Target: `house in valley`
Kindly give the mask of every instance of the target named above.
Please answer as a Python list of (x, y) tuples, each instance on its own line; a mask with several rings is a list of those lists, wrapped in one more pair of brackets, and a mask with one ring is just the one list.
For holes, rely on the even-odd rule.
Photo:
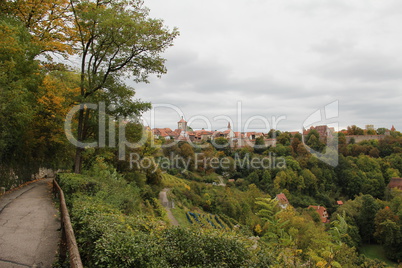
[(282, 209), (286, 209), (290, 204), (287, 198), (284, 193), (281, 193), (276, 195), (275, 200), (279, 201), (278, 202), (278, 204), (281, 208)]
[(311, 208), (315, 210), (319, 215), (322, 223), (328, 223), (329, 221), (328, 216), (329, 218), (329, 216), (325, 207), (321, 206), (313, 206), (311, 205), (307, 208), (309, 209)]

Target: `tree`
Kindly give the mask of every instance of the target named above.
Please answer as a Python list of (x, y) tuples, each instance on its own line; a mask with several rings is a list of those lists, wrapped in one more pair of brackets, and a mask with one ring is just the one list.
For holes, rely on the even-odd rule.
[(293, 151), (294, 155), (297, 155), (299, 151), (298, 150), (300, 144), (302, 144), (301, 139), (298, 137), (294, 137), (291, 143), (291, 144)]
[(194, 161), (195, 156), (193, 148), (189, 143), (185, 142), (180, 147), (180, 154), (183, 158), (182, 157), (182, 161), (184, 161), (184, 168), (189, 168), (190, 170), (194, 170)]
[(290, 133), (288, 132), (284, 132), (282, 133), (278, 136), (277, 137), (277, 142), (285, 146), (291, 145), (290, 144), (290, 138), (291, 140)]
[(377, 148), (373, 148), (369, 151), (369, 155), (374, 158), (378, 158), (380, 153), (380, 152)]
[(402, 226), (397, 215), (387, 206), (387, 207), (378, 211), (375, 217), (375, 230), (374, 236), (384, 247), (386, 254), (390, 259), (397, 260), (401, 258), (402, 254), (400, 250), (402, 246)]
[(212, 143), (217, 150), (225, 152), (226, 155), (230, 155), (231, 151), (229, 140), (223, 137), (216, 137), (212, 142)]
[(271, 170), (267, 169), (263, 171), (261, 181), (259, 182), (259, 186), (263, 191), (268, 192), (272, 187), (272, 186)]
[(378, 128), (376, 132), (377, 132), (378, 135), (384, 135), (387, 130), (386, 128)]
[(379, 209), (379, 208), (374, 198), (370, 195), (366, 195), (362, 196), (362, 207), (358, 216), (358, 220), (357, 221), (359, 228), (360, 234), (362, 238), (363, 242), (368, 242), (372, 241), (375, 230), (375, 221), (374, 221), (376, 214)]
[(17, 0), (13, 1), (2, 1), (0, 5), (0, 11), (10, 15), (20, 20), (32, 36), (32, 42), (35, 46), (40, 47), (41, 53), (46, 52), (55, 52), (63, 54), (65, 56), (73, 52), (71, 44), (71, 22), (72, 20), (69, 0)]
[(347, 129), (347, 134), (350, 135), (364, 135), (364, 130), (359, 127), (355, 126), (357, 125), (351, 125), (353, 126), (348, 126)]
[(260, 197), (256, 199), (255, 204), (260, 207), (259, 211), (256, 214), (264, 221), (269, 222), (271, 223), (274, 219), (277, 214), (281, 212), (278, 206), (278, 201), (269, 197), (264, 198)]
[(79, 77), (75, 72), (63, 71), (49, 71), (44, 77), (41, 84), (35, 93), (36, 98), (35, 101), (36, 110), (28, 132), (32, 138), (29, 145), (34, 151), (37, 161), (42, 161), (47, 163), (52, 167), (56, 168), (61, 167), (71, 167), (71, 165), (74, 149), (67, 139), (63, 127), (65, 118), (71, 105), (71, 102), (77, 94)]
[(274, 138), (274, 139), (277, 138), (281, 133), (281, 131), (279, 130), (271, 129), (268, 133), (268, 138), (271, 138), (269, 139)]
[[(7, 180), (14, 174), (24, 179), (31, 176), (35, 171), (36, 167), (31, 168), (33, 153), (28, 141), (31, 140), (29, 130), (37, 108), (35, 101), (35, 94), (41, 82), (43, 76), (40, 70), (38, 61), (34, 60), (39, 53), (39, 48), (33, 43), (30, 35), (21, 23), (21, 22), (8, 16), (0, 15), (0, 121), (0, 173), (6, 173), (4, 186), (8, 187), (11, 182)], [(22, 161), (24, 166), (19, 166)]]
[(256, 138), (254, 148), (254, 152), (260, 154), (264, 152), (267, 148), (265, 145), (265, 137), (263, 136)]
[[(134, 90), (123, 83), (123, 78), (130, 78), (137, 82), (148, 82), (149, 73), (160, 75), (166, 72), (164, 65), (165, 61), (160, 55), (167, 48), (172, 45), (173, 39), (179, 34), (175, 28), (171, 31), (165, 28), (162, 21), (149, 18), (149, 10), (143, 6), (143, 2), (139, 0), (128, 1), (122, 0), (113, 1), (87, 0), (71, 0), (71, 5), (74, 18), (74, 28), (76, 32), (76, 49), (80, 58), (80, 102), (87, 102), (97, 100), (108, 101), (115, 106), (117, 113), (122, 116), (137, 115), (150, 108), (150, 104), (132, 100)], [(82, 142), (88, 138), (88, 122), (92, 111), (82, 105), (78, 116), (77, 141)], [(83, 148), (77, 147), (76, 155), (74, 163), (74, 172), (81, 173), (81, 156)]]
[(301, 175), (303, 178), (303, 179), (306, 189), (305, 191), (310, 195), (312, 195), (316, 194), (318, 186), (318, 181), (316, 177), (310, 170), (306, 169), (304, 169), (303, 171), (302, 169)]
[(351, 237), (349, 233), (353, 230), (350, 229), (356, 228), (356, 227), (349, 225), (346, 220), (346, 213), (344, 210), (341, 216), (341, 214), (336, 214), (336, 220), (332, 221), (331, 222), (331, 227), (329, 232), (332, 236), (334, 242), (340, 244), (344, 243), (351, 247), (357, 247), (358, 245), (358, 240), (357, 242)]
[(285, 146), (281, 144), (277, 144), (276, 146), (271, 148), (270, 150), (274, 152), (277, 156), (286, 156), (291, 155), (291, 147), (289, 146)]
[(320, 136), (316, 129), (313, 129), (308, 132), (306, 139), (306, 145), (307, 145), (314, 150), (317, 151), (321, 152), (325, 146), (320, 140)]

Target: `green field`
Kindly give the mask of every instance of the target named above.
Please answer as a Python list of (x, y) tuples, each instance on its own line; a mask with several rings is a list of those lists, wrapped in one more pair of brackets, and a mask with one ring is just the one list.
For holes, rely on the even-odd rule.
[(373, 259), (377, 259), (384, 262), (389, 266), (387, 267), (397, 267), (398, 264), (395, 262), (393, 262), (386, 258), (385, 253), (381, 245), (371, 244), (364, 244), (360, 249), (361, 253), (365, 255), (367, 257)]

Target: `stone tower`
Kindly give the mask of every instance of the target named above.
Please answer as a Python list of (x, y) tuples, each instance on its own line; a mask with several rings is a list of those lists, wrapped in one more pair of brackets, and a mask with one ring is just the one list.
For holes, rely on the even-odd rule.
[(178, 123), (178, 129), (180, 129), (184, 131), (187, 131), (187, 123), (183, 118), (182, 116), (182, 118)]

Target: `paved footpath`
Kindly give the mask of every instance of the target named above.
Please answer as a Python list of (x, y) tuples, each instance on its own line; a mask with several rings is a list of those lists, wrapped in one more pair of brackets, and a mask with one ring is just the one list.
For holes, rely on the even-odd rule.
[(41, 267), (51, 267), (55, 260), (60, 234), (60, 223), (58, 215), (58, 211), (53, 204), (51, 192), (51, 185), (52, 179), (43, 179), (0, 197), (0, 268)]

